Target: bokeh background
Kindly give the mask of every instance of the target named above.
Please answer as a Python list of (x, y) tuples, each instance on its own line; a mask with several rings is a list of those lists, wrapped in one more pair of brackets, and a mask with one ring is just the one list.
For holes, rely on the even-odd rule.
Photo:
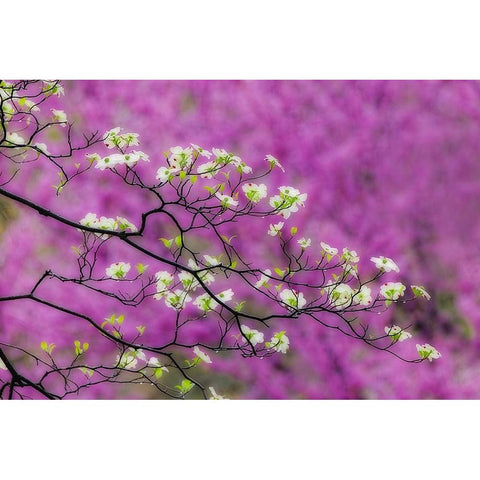
[[(370, 319), (381, 329), (390, 321), (400, 325), (413, 324), (414, 339), (397, 346), (402, 354), (415, 357), (415, 343), (431, 343), (443, 354), (441, 360), (412, 365), (304, 320), (285, 326), (291, 341), (290, 354), (263, 359), (242, 359), (237, 355), (223, 356), (201, 371), (202, 379), (221, 393), (234, 398), (278, 399), (289, 398), (334, 399), (480, 398), (479, 312), (480, 258), (480, 83), (472, 81), (65, 81), (65, 94), (52, 105), (65, 110), (78, 131), (104, 131), (117, 126), (140, 134), (141, 149), (150, 155), (152, 171), (163, 165), (163, 153), (171, 146), (195, 143), (207, 148), (224, 148), (235, 153), (254, 168), (265, 168), (265, 154), (275, 154), (287, 171), (275, 170), (269, 185), (293, 185), (309, 195), (306, 207), (290, 218), (303, 235), (311, 237), (317, 250), (321, 240), (341, 249), (346, 246), (357, 251), (367, 271), (369, 256), (385, 255), (394, 259), (402, 270), (397, 280), (426, 286), (433, 299), (395, 307), (386, 315)], [(1, 295), (24, 292), (48, 266), (74, 273), (74, 256), (70, 247), (79, 241), (76, 234), (2, 199), (2, 260)], [(25, 168), (10, 189), (77, 220), (90, 211), (109, 216), (121, 215), (138, 224), (140, 212), (148, 208), (150, 199), (117, 185), (106, 172), (91, 171), (57, 197), (51, 185), (57, 183), (56, 171), (38, 162)], [(54, 341), (61, 352), (81, 333), (87, 341), (90, 332), (77, 321), (27, 303), (1, 305), (0, 335), (11, 343), (39, 345), (42, 340)], [(107, 315), (112, 306), (78, 290), (62, 289), (47, 285), (42, 293), (94, 316)], [(105, 385), (82, 391), (79, 398), (157, 398), (153, 389)], [(250, 229), (246, 251), (263, 268), (270, 248), (264, 230)], [(141, 310), (154, 335), (164, 335), (164, 307), (152, 301)], [(101, 343), (89, 353), (91, 361), (103, 361), (114, 353)], [(208, 339), (215, 329), (204, 324), (191, 329), (191, 337)], [(53, 130), (45, 143), (61, 148), (61, 132)], [(108, 253), (103, 260), (109, 263), (128, 253), (121, 250)], [(26, 369), (35, 367), (18, 352), (15, 360)]]

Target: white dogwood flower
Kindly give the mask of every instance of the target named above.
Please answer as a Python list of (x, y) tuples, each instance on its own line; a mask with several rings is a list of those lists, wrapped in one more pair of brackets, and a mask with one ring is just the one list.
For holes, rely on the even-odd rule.
[(276, 166), (280, 168), (284, 173), (285, 171), (283, 167), (275, 157), (269, 154), (267, 154), (265, 160), (270, 163), (270, 168), (272, 169)]
[(393, 260), (389, 258), (382, 256), (378, 257), (371, 257), (370, 260), (374, 263), (376, 267), (382, 271), (388, 272), (393, 271), (399, 273), (399, 268)]
[(305, 239), (303, 236), (302, 238), (297, 241), (297, 243), (302, 247), (300, 248), (304, 249), (308, 248), (311, 244), (311, 239)]
[(390, 282), (383, 284), (380, 288), (380, 294), (385, 298), (392, 301), (397, 300), (404, 295), (405, 289), (407, 287), (400, 282)]
[(412, 338), (412, 335), (408, 332), (404, 330), (400, 327), (396, 325), (391, 326), (393, 327), (385, 327), (385, 333), (391, 338), (393, 342), (401, 342), (410, 338)]
[(441, 354), (432, 346), (428, 344), (425, 344), (421, 345), (417, 344), (416, 346), (419, 356), (423, 359), (428, 359), (431, 363), (433, 359), (437, 359), (441, 357)]
[(423, 286), (411, 285), (411, 288), (413, 292), (415, 297), (423, 297), (430, 301), (431, 297), (431, 296), (426, 290)]
[(203, 178), (210, 179), (208, 178), (213, 178), (219, 170), (219, 167), (215, 161), (209, 161), (205, 163), (197, 166), (197, 173)]
[(51, 109), (53, 116), (53, 121), (56, 122), (62, 123), (62, 127), (65, 127), (66, 125), (67, 120), (67, 116), (65, 112), (62, 110)]
[(283, 302), (293, 309), (300, 309), (304, 307), (307, 302), (303, 295), (303, 293), (288, 289), (285, 289), (280, 292), (280, 297)]
[(325, 242), (321, 242), (320, 244), (322, 249), (327, 255), (334, 256), (338, 254), (338, 249), (330, 246), (326, 243)]
[(274, 350), (281, 353), (286, 354), (289, 348), (290, 341), (287, 336), (285, 331), (276, 332), (272, 337), (270, 341), (265, 343), (266, 347)]
[(256, 203), (267, 196), (267, 188), (265, 184), (246, 183), (242, 186), (242, 190), (243, 190), (248, 200), (254, 203)]
[(111, 263), (110, 267), (106, 268), (106, 275), (111, 278), (114, 279), (120, 279), (124, 278), (130, 269), (131, 267), (129, 263), (119, 262), (117, 262), (112, 264)]
[(194, 349), (193, 348), (195, 354), (198, 358), (206, 363), (212, 363), (212, 361), (209, 356), (205, 353), (197, 346), (195, 346)]
[(177, 288), (174, 292), (169, 292), (165, 297), (165, 303), (167, 307), (172, 308), (176, 310), (182, 310), (186, 304), (192, 300), (188, 293)]
[(231, 196), (221, 194), (217, 192), (215, 195), (220, 201), (223, 207), (227, 209), (233, 206), (237, 206), (238, 205), (238, 201), (234, 200)]
[(261, 275), (260, 280), (257, 281), (255, 285), (256, 288), (260, 288), (263, 287), (268, 288), (268, 282), (270, 279), (271, 271), (270, 269), (266, 269)]
[(205, 294), (200, 295), (193, 301), (193, 305), (197, 306), (197, 307), (205, 313), (209, 311), (214, 310), (218, 305), (218, 303), (207, 293), (203, 293)]
[(209, 389), (212, 396), (208, 399), (211, 400), (229, 400), (223, 396), (217, 394), (214, 388), (210, 386)]
[(269, 228), (268, 235), (273, 236), (278, 236), (281, 230), (284, 225), (284, 222), (280, 222), (276, 224), (270, 224)]
[(232, 300), (234, 293), (231, 288), (226, 290), (225, 290), (216, 295), (217, 299), (218, 298), (224, 303)]
[(244, 336), (249, 340), (253, 347), (259, 343), (263, 343), (264, 341), (264, 335), (263, 333), (258, 331), (259, 330), (251, 329), (245, 325), (241, 325), (240, 329)]
[(203, 157), (210, 158), (212, 155), (212, 153), (207, 150), (204, 149), (195, 144), (191, 143), (191, 145), (193, 148), (193, 149), (197, 151), (200, 156), (205, 156)]
[(6, 138), (5, 138), (7, 142), (17, 145), (24, 145), (26, 144), (26, 140), (20, 135), (16, 132), (7, 132), (6, 134)]
[(180, 168), (176, 167), (177, 166), (174, 166), (170, 167), (161, 167), (157, 170), (156, 179), (163, 183), (167, 182), (169, 179), (177, 173), (180, 172)]
[(335, 285), (329, 283), (326, 287), (326, 289), (329, 295), (331, 304), (339, 309), (346, 308), (352, 304), (352, 297), (354, 296), (355, 292), (348, 284), (342, 283)]
[(369, 306), (372, 302), (371, 289), (367, 286), (363, 284), (359, 291), (358, 290), (354, 297), (354, 301), (360, 305)]
[(170, 149), (171, 154), (169, 158), (169, 162), (171, 166), (182, 169), (189, 167), (193, 162), (193, 149), (190, 147), (185, 148), (185, 149), (180, 146), (172, 147)]

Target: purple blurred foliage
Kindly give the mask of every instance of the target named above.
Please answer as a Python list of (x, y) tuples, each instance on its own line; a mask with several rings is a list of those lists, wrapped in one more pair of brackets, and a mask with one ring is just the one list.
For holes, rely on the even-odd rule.
[[(256, 170), (266, 168), (265, 154), (274, 154), (286, 168), (286, 174), (277, 169), (267, 180), (270, 194), (280, 185), (292, 185), (309, 194), (306, 206), (287, 220), (286, 225), (299, 227), (299, 235), (313, 238), (312, 255), (320, 250), (319, 241), (356, 250), (361, 259), (359, 270), (364, 277), (375, 272), (369, 258), (381, 254), (392, 258), (400, 265), (401, 275), (387, 274), (386, 280), (423, 285), (432, 295), (431, 303), (422, 299), (407, 305), (394, 305), (384, 316), (368, 315), (368, 323), (380, 333), (389, 322), (404, 326), (413, 324), (414, 338), (393, 348), (410, 359), (416, 356), (415, 343), (432, 343), (443, 355), (436, 363), (408, 364), (303, 318), (272, 325), (272, 332), (285, 327), (291, 340), (290, 354), (261, 359), (243, 359), (238, 355), (213, 355), (211, 385), (219, 378), (241, 398), (399, 398), (480, 398), (480, 371), (479, 344), (480, 224), (477, 204), (480, 191), (480, 83), (469, 81), (68, 81), (64, 83), (66, 96), (54, 101), (75, 121), (76, 131), (104, 131), (117, 126), (140, 134), (140, 149), (150, 155), (150, 164), (140, 166), (145, 177), (154, 178), (156, 169), (164, 164), (163, 152), (172, 146), (194, 143), (208, 149), (215, 146), (235, 153)], [(150, 207), (153, 199), (120, 184), (108, 171), (93, 170), (73, 181), (58, 198), (51, 185), (58, 181), (54, 169), (36, 164), (27, 165), (10, 188), (76, 221), (89, 212), (107, 216), (122, 216), (139, 225), (139, 214)], [(80, 243), (80, 234), (20, 208), (18, 216), (4, 233), (1, 294), (23, 293), (47, 267), (69, 274), (75, 272), (75, 258), (71, 246)], [(91, 342), (90, 360), (114, 361), (116, 353), (78, 320), (25, 302), (2, 305), (2, 335), (15, 343), (26, 337), (36, 346), (44, 339), (57, 344), (58, 351), (72, 347), (74, 338)], [(130, 325), (147, 324), (145, 340), (167, 337), (172, 317), (162, 302), (150, 300), (135, 311), (70, 286), (64, 290), (54, 283), (42, 287), (42, 294), (99, 319), (114, 312), (137, 318)], [(260, 269), (275, 266), (276, 239), (266, 236), (268, 222), (250, 218), (237, 229), (232, 225), (228, 234), (238, 234), (237, 245)], [(111, 242), (102, 260), (102, 266), (119, 260), (148, 263), (153, 273), (164, 268)], [(141, 394), (106, 385), (82, 391), (81, 398), (137, 397)], [(192, 323), (189, 340), (214, 339), (216, 325), (207, 321)], [(153, 233), (148, 245), (163, 249), (154, 240), (168, 232), (168, 226), (152, 224)], [(256, 301), (246, 289), (232, 284), (237, 300)], [(207, 245), (205, 254), (219, 254)], [(84, 161), (82, 153), (74, 161)]]

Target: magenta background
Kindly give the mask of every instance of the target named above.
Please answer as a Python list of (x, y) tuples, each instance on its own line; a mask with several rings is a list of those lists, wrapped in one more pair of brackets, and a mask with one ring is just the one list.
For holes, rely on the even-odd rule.
[[(247, 398), (480, 398), (478, 346), (480, 237), (478, 206), (480, 187), (480, 91), (478, 82), (446, 81), (348, 81), (65, 81), (65, 96), (52, 104), (64, 109), (79, 130), (105, 130), (118, 126), (140, 134), (141, 149), (150, 155), (151, 165), (141, 167), (148, 176), (164, 163), (162, 152), (173, 146), (193, 142), (206, 148), (217, 147), (233, 151), (254, 168), (265, 168), (264, 154), (274, 154), (286, 168), (286, 174), (276, 170), (268, 186), (292, 185), (309, 194), (307, 206), (289, 219), (288, 225), (298, 225), (300, 234), (312, 237), (316, 249), (322, 239), (333, 246), (354, 248), (362, 258), (361, 269), (374, 272), (367, 259), (374, 254), (393, 257), (401, 269), (398, 281), (424, 285), (433, 297), (431, 302), (422, 301), (392, 310), (392, 316), (370, 318), (381, 330), (389, 319), (399, 324), (415, 322), (414, 339), (397, 346), (399, 352), (415, 357), (415, 343), (429, 342), (443, 354), (439, 361), (412, 366), (300, 318), (284, 326), (291, 340), (291, 353), (262, 360), (245, 360), (235, 355), (215, 361), (208, 369), (217, 392)], [(22, 209), (3, 237), (1, 294), (23, 293), (48, 265), (73, 272), (74, 259), (70, 246), (78, 242), (79, 235)], [(53, 169), (31, 164), (9, 188), (77, 220), (90, 211), (109, 216), (121, 215), (138, 224), (140, 211), (148, 209), (150, 199), (112, 183), (109, 172), (91, 171), (57, 198), (51, 186), (57, 179)], [(92, 333), (79, 322), (26, 303), (2, 305), (1, 335), (13, 342), (38, 345), (43, 339), (57, 343), (59, 351), (78, 337), (85, 342)], [(93, 300), (77, 289), (65, 291), (46, 286), (42, 293), (99, 318), (116, 310), (108, 302)], [(273, 240), (252, 220), (242, 247), (263, 268)], [(168, 320), (158, 318), (165, 310), (159, 301), (146, 304), (140, 315), (151, 339), (168, 334)], [(119, 387), (103, 386), (82, 392), (81, 398), (115, 398), (151, 396), (149, 391), (130, 392)], [(89, 361), (114, 359), (116, 353), (101, 342), (89, 354)], [(209, 339), (215, 327), (206, 323), (192, 327), (189, 337)], [(102, 259), (106, 264), (129, 258), (128, 252), (115, 248)], [(18, 357), (26, 370), (30, 364)]]

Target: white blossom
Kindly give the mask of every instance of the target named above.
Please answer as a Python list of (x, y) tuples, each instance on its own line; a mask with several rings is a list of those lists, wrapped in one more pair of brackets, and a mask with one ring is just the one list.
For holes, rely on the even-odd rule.
[(186, 304), (192, 300), (188, 293), (176, 288), (175, 292), (169, 292), (165, 297), (165, 303), (167, 307), (172, 308), (176, 310), (182, 310)]
[(346, 308), (352, 304), (352, 297), (354, 296), (355, 292), (349, 285), (344, 283), (336, 284), (337, 285), (328, 283), (326, 289), (329, 294), (331, 304), (339, 309)]
[(297, 242), (301, 247), (302, 249), (306, 249), (307, 248), (311, 245), (311, 239), (305, 239), (305, 237), (300, 238)]
[(270, 168), (272, 169), (276, 166), (280, 168), (284, 173), (285, 171), (283, 167), (275, 157), (269, 154), (267, 154), (265, 160), (270, 163)]
[(184, 271), (183, 271), (178, 274), (178, 277), (183, 286), (183, 288), (187, 291), (194, 291), (199, 285), (198, 281), (193, 275), (188, 272)]
[(201, 175), (202, 178), (208, 178), (206, 179), (213, 178), (219, 170), (218, 164), (214, 161), (210, 161), (205, 163), (197, 166), (197, 173)]
[(216, 257), (208, 255), (204, 255), (204, 257), (207, 266), (215, 266), (220, 265), (220, 263)]
[(212, 155), (212, 153), (207, 150), (204, 149), (195, 144), (191, 143), (191, 146), (198, 152), (200, 156), (205, 156), (203, 157), (210, 158)]
[(279, 210), (278, 214), (282, 216), (287, 220), (291, 214), (298, 211), (298, 206), (303, 206), (307, 198), (307, 194), (301, 194), (299, 190), (293, 187), (287, 186), (279, 186), (280, 195), (275, 195), (269, 199), (269, 203), (275, 210)]
[(137, 227), (125, 218), (117, 216), (116, 218), (116, 222), (118, 229), (122, 232), (127, 230), (128, 228), (132, 232), (136, 232), (138, 231)]
[(212, 396), (211, 396), (209, 400), (229, 400), (222, 396), (217, 394), (214, 388), (210, 386), (209, 389)]
[(385, 327), (385, 333), (391, 338), (393, 342), (401, 342), (410, 338), (412, 338), (412, 335), (408, 332), (404, 330), (400, 327), (396, 325), (391, 326), (393, 327)]
[(423, 359), (428, 359), (431, 363), (433, 359), (437, 359), (441, 357), (441, 354), (432, 346), (428, 344), (425, 344), (421, 345), (417, 344), (416, 346), (419, 356)]
[(132, 370), (134, 370), (137, 365), (139, 359), (146, 362), (146, 358), (145, 355), (141, 349), (137, 350), (133, 349), (134, 348), (130, 348), (121, 355), (117, 355), (116, 360), (116, 364), (118, 368), (122, 368)]
[(206, 363), (212, 363), (212, 361), (209, 356), (205, 353), (197, 346), (195, 346), (193, 350), (194, 350), (195, 355), (200, 359)]
[(285, 333), (285, 331), (275, 333), (272, 337), (271, 340), (265, 344), (269, 348), (273, 349), (276, 351), (281, 353), (286, 354), (289, 348), (289, 339)]
[(363, 284), (359, 291), (358, 290), (354, 297), (355, 302), (361, 305), (367, 306), (371, 304), (372, 302), (371, 290), (368, 286), (364, 285)]
[(218, 305), (218, 303), (207, 293), (203, 293), (205, 294), (200, 295), (194, 300), (193, 305), (197, 306), (197, 307), (205, 313), (211, 310), (214, 310)]
[(397, 300), (404, 295), (405, 289), (407, 287), (400, 282), (390, 282), (383, 284), (380, 288), (380, 294), (387, 299), (392, 301)]
[(359, 258), (356, 251), (352, 250), (350, 250), (347, 248), (343, 248), (343, 252), (342, 257), (347, 263), (358, 263), (360, 259)]
[(328, 255), (333, 256), (338, 254), (338, 249), (330, 246), (326, 243), (322, 242), (320, 244), (323, 251)]
[(62, 123), (62, 127), (65, 127), (66, 125), (67, 120), (67, 116), (65, 112), (62, 110), (51, 109), (53, 116), (53, 121), (56, 122)]
[(104, 157), (105, 158), (96, 157), (97, 162), (95, 168), (102, 170), (109, 168), (113, 169), (117, 166), (125, 163), (125, 155), (117, 153)]
[(253, 347), (259, 343), (263, 343), (264, 341), (264, 335), (263, 333), (258, 331), (259, 330), (251, 329), (245, 325), (241, 325), (240, 329), (244, 336), (249, 340)]
[(119, 262), (117, 262), (112, 264), (111, 263), (110, 267), (106, 268), (106, 275), (111, 278), (116, 279), (120, 279), (124, 278), (130, 269), (131, 267), (129, 263)]
[(249, 201), (256, 203), (267, 196), (267, 188), (265, 184), (246, 183), (241, 187), (246, 196)]
[(182, 169), (190, 166), (193, 162), (193, 150), (190, 146), (184, 149), (181, 146), (171, 147), (170, 150), (171, 154), (169, 158), (169, 164), (174, 167)]
[(26, 140), (20, 135), (16, 132), (7, 132), (6, 135), (6, 141), (13, 144), (18, 145), (24, 145), (26, 144)]
[(167, 182), (171, 176), (175, 175), (176, 173), (180, 172), (180, 168), (176, 167), (177, 166), (173, 166), (171, 167), (161, 167), (157, 170), (156, 179), (163, 183)]
[(423, 286), (413, 285), (411, 285), (411, 288), (416, 298), (417, 297), (423, 297), (430, 301), (431, 297), (431, 296), (426, 290)]
[(36, 143), (34, 146), (39, 150), (46, 155), (50, 155), (50, 153), (46, 144), (42, 143)]
[(283, 302), (293, 309), (300, 309), (304, 307), (307, 302), (303, 295), (303, 293), (288, 289), (285, 289), (280, 292), (280, 297)]
[(393, 260), (389, 258), (382, 256), (378, 257), (371, 257), (370, 260), (374, 263), (376, 267), (382, 271), (388, 272), (393, 271), (399, 273), (399, 268)]
[(270, 224), (269, 227), (268, 235), (272, 236), (276, 236), (279, 235), (280, 232), (284, 225), (284, 222), (280, 222), (276, 224)]
[(270, 269), (266, 269), (261, 275), (261, 276), (260, 280), (257, 281), (255, 285), (256, 288), (267, 287), (268, 287), (268, 282), (270, 279), (271, 271)]
[(225, 290), (216, 295), (217, 299), (218, 298), (224, 303), (232, 300), (234, 293), (231, 288), (226, 290)]
[(222, 207), (227, 208), (238, 205), (238, 201), (234, 200), (231, 196), (221, 194), (217, 192), (215, 195), (220, 201), (222, 205)]

